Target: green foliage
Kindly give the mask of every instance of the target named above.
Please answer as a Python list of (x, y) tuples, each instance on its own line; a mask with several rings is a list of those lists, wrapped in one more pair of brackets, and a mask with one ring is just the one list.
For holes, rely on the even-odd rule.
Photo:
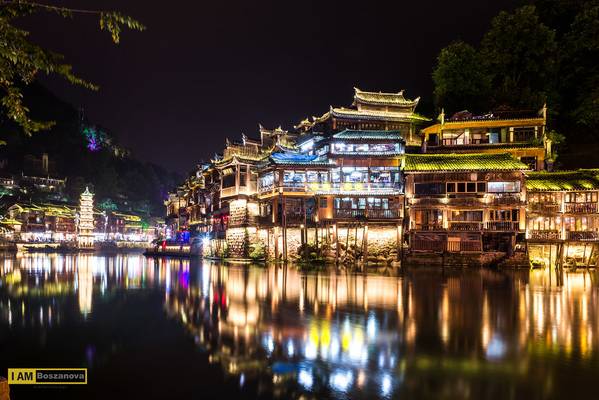
[(310, 243), (305, 243), (298, 247), (297, 254), (301, 262), (311, 263), (323, 261), (322, 253), (322, 249), (314, 244)]
[(486, 33), (482, 41), (480, 52), (482, 61), (489, 76), (493, 90), (493, 100), (495, 104), (507, 104), (522, 108), (540, 108), (547, 99), (553, 97), (557, 66), (556, 60), (557, 44), (555, 37), (555, 32), (540, 21), (534, 6), (523, 6), (512, 13), (502, 12), (493, 19), (490, 30)]
[(462, 42), (455, 42), (441, 50), (433, 75), (435, 98), (439, 107), (445, 107), (450, 113), (466, 109), (479, 112), (502, 105), (528, 109), (540, 108), (545, 101), (555, 102), (555, 84), (558, 65), (556, 61), (557, 45), (555, 32), (540, 21), (534, 6), (523, 6), (512, 13), (502, 12), (494, 18), (478, 49)]
[(582, 7), (580, 11), (575, 17), (568, 31), (564, 34), (562, 47), (564, 50), (561, 62), (562, 66), (560, 84), (560, 89), (564, 96), (563, 103), (564, 111), (570, 119), (586, 128), (595, 128), (599, 126), (599, 64), (597, 60), (599, 56), (599, 2), (591, 2), (587, 7)]
[(558, 155), (558, 151), (562, 148), (566, 141), (566, 137), (562, 134), (561, 134), (554, 130), (552, 130), (546, 133), (547, 139), (551, 141), (551, 153), (548, 158), (553, 161), (557, 160)]
[(106, 211), (116, 211), (117, 209), (117, 205), (109, 198), (107, 198), (102, 201), (97, 203), (97, 207), (101, 210)]
[(111, 35), (113, 42), (118, 44), (120, 41), (120, 34), (123, 26), (133, 30), (141, 31), (145, 30), (145, 26), (130, 17), (124, 15), (118, 12), (100, 12), (100, 17), (99, 21), (101, 30), (107, 30)]
[[(484, 36), (479, 47), (472, 48), (460, 42), (453, 43), (441, 51), (433, 75), (437, 105), (445, 108), (447, 114), (467, 108), (475, 112), (480, 103), (471, 90), (479, 82), (488, 82), (487, 103), (490, 110), (505, 105), (515, 108), (534, 110), (547, 103), (549, 112), (549, 125), (568, 136), (568, 146), (563, 146), (563, 140), (557, 137), (553, 141), (554, 146), (559, 145), (560, 157), (568, 167), (578, 166), (581, 158), (599, 145), (599, 63), (595, 60), (599, 59), (599, 0), (532, 0), (530, 5), (519, 8), (510, 13), (503, 12), (493, 19), (490, 29)], [(477, 59), (480, 63), (477, 69), (470, 60)], [(596, 161), (590, 160), (591, 164), (598, 165)], [(480, 93), (486, 93), (484, 86)]]
[(552, 130), (548, 132), (547, 131), (546, 135), (548, 139), (552, 141), (553, 145), (559, 145), (565, 143), (566, 139), (564, 135), (561, 134), (554, 130)]
[(18, 28), (13, 24), (16, 19), (40, 13), (52, 13), (66, 18), (70, 18), (77, 14), (93, 15), (99, 18), (100, 28), (109, 32), (114, 43), (118, 43), (122, 27), (141, 31), (146, 29), (140, 22), (116, 12), (111, 12), (87, 10), (79, 10), (68, 8), (51, 6), (24, 0), (6, 1), (0, 0), (0, 92), (2, 97), (0, 101), (1, 108), (8, 118), (20, 126), (26, 135), (30, 135), (34, 132), (48, 129), (54, 125), (54, 121), (36, 121), (29, 116), (29, 109), (24, 103), (22, 87), (31, 84), (37, 77), (41, 73), (60, 76), (69, 82), (93, 90), (99, 89), (96, 85), (75, 75), (70, 64), (64, 62), (64, 56), (38, 46), (29, 41), (29, 32)]
[(66, 180), (66, 193), (73, 203), (74, 202), (78, 201), (80, 194), (84, 191), (87, 184), (86, 180), (80, 176), (73, 176)]
[(248, 255), (250, 259), (255, 260), (264, 260), (266, 256), (266, 252), (265, 245), (260, 241), (258, 240), (250, 244), (249, 254)]
[(484, 111), (488, 105), (488, 99), (490, 87), (490, 78), (484, 69), (479, 55), (475, 48), (461, 41), (457, 41), (442, 49), (437, 59), (437, 64), (433, 72), (435, 102), (438, 108), (444, 107), (452, 111), (456, 111), (468, 109), (475, 112)]

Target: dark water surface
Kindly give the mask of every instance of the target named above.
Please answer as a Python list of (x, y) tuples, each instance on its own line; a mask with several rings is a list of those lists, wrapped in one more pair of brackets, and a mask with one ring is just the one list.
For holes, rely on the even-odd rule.
[(599, 398), (599, 297), (596, 271), (575, 272), (414, 269), (378, 271), (375, 275), (330, 270), (303, 274), (293, 267), (227, 266), (200, 260), (147, 259), (140, 255), (111, 256), (31, 254), (0, 258), (0, 375), (5, 375), (8, 367), (88, 367), (89, 385), (54, 387), (11, 386), (11, 398), (184, 399), (229, 398), (361, 398), (500, 399)]

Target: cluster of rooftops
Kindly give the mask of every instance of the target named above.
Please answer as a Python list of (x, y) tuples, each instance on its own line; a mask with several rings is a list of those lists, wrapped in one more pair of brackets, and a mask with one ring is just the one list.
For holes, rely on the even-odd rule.
[[(521, 170), (527, 172), (531, 190), (566, 190), (570, 187), (599, 188), (593, 170), (546, 174), (536, 172), (553, 169), (554, 149), (546, 134), (546, 106), (537, 111), (496, 110), (482, 115), (474, 115), (466, 111), (459, 112), (448, 118), (441, 112), (436, 123), (414, 111), (420, 99), (408, 100), (402, 91), (394, 93), (370, 92), (355, 88), (354, 100), (349, 108), (332, 107), (322, 115), (304, 119), (290, 131), (279, 128), (270, 130), (260, 126), (260, 137), (254, 139), (242, 134), (241, 141), (233, 142), (227, 140), (223, 154), (216, 154), (210, 162), (202, 164), (183, 187), (188, 186), (205, 171), (215, 168), (222, 169), (234, 163), (249, 163), (259, 170), (269, 166), (330, 167), (345, 165), (360, 159), (393, 158), (404, 172)], [(558, 185), (553, 182), (567, 182)], [(576, 182), (584, 182), (582, 186)]]

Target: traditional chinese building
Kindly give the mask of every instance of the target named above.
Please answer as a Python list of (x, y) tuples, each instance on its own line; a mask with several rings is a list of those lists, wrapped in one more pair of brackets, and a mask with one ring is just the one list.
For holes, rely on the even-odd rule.
[(38, 204), (30, 203), (16, 203), (9, 207), (6, 214), (7, 220), (13, 221), (14, 225), (19, 227), (15, 230), (16, 236), (13, 238), (25, 241), (67, 241), (74, 240), (77, 232), (76, 227), (76, 221), (77, 207), (69, 205), (42, 203)]
[(406, 205), (409, 211), (410, 251), (414, 252), (459, 253), (476, 253), (494, 251), (511, 252), (515, 245), (517, 234), (525, 230), (525, 178), (524, 173), (529, 167), (506, 152), (505, 154), (438, 154), (406, 155), (403, 168), (406, 178)]
[(528, 202), (527, 215), (527, 236), (531, 261), (536, 266), (594, 266), (598, 263), (599, 249), (599, 209), (598, 205), (599, 187), (599, 170), (579, 170), (577, 171), (529, 173), (526, 182)]
[[(526, 190), (543, 174), (532, 172), (552, 167), (552, 144), (546, 133), (546, 107), (538, 112), (495, 111), (478, 117), (464, 111), (446, 119), (442, 112), (438, 124), (419, 130), (427, 120), (415, 112), (418, 101), (405, 98), (403, 93), (366, 92), (356, 88), (352, 105), (347, 108), (332, 108), (322, 116), (303, 120), (292, 133), (281, 129), (267, 130), (261, 126), (257, 139), (242, 135), (240, 141), (226, 141), (223, 153), (197, 169), (167, 200), (167, 214), (176, 225), (170, 225), (175, 232), (190, 231), (193, 238), (201, 238), (200, 254), (207, 257), (284, 260), (322, 260), (338, 262), (392, 262), (408, 251), (410, 255), (433, 254), (472, 256), (491, 254), (502, 260), (525, 247), (525, 238), (536, 241), (544, 235), (551, 240), (594, 240), (597, 225), (591, 210), (597, 207), (597, 193), (584, 194), (593, 205), (564, 205), (552, 224), (561, 223), (560, 228), (540, 229), (530, 217), (545, 203), (550, 210), (553, 204), (537, 198), (557, 195), (555, 191)], [(563, 213), (580, 213), (568, 218), (570, 228), (564, 228)], [(576, 172), (590, 177), (594, 171)], [(528, 173), (532, 179), (526, 183)]]
[(551, 142), (546, 135), (546, 107), (537, 112), (517, 111), (496, 111), (481, 115), (474, 115), (466, 111), (457, 113), (447, 119), (443, 111), (440, 115), (438, 123), (422, 129), (423, 141), (423, 150), (427, 153), (489, 153), (494, 154), (509, 153), (527, 165), (533, 170), (543, 170), (547, 167), (552, 167), (552, 155)]
[(420, 146), (421, 141), (418, 135), (419, 128), (431, 120), (416, 113), (415, 110), (419, 102), (419, 98), (412, 100), (404, 98), (403, 91), (395, 93), (369, 92), (354, 88), (354, 101), (350, 107), (332, 107), (320, 117), (312, 117), (311, 121), (307, 118), (294, 127), (302, 132), (317, 132), (327, 135), (348, 129), (353, 130), (399, 131), (405, 142), (410, 146)]

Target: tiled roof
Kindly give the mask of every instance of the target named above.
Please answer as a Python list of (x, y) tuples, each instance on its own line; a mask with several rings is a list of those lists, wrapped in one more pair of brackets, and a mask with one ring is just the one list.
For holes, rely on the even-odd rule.
[(446, 118), (446, 122), (492, 120), (512, 120), (521, 119), (542, 118), (542, 111), (522, 110), (511, 110), (509, 111), (493, 111), (480, 115), (475, 115), (467, 111), (463, 111), (453, 114), (450, 118)]
[(409, 154), (405, 155), (403, 170), (415, 172), (440, 171), (476, 171), (507, 170), (528, 170), (529, 167), (512, 156), (508, 153), (502, 154), (478, 154)]
[(527, 174), (526, 186), (528, 191), (570, 191), (599, 190), (599, 170), (579, 170), (577, 171), (543, 172), (532, 172)]
[(384, 140), (403, 140), (403, 138), (400, 131), (394, 130), (387, 131), (375, 130), (351, 130), (347, 129), (333, 135), (334, 138), (339, 139), (377, 140), (379, 139)]
[(271, 161), (276, 164), (285, 165), (318, 165), (327, 166), (334, 165), (334, 162), (327, 159), (328, 158), (320, 157), (317, 155), (308, 155), (296, 153), (272, 153), (270, 156)]
[(431, 121), (427, 118), (415, 113), (405, 112), (381, 111), (369, 110), (360, 110), (345, 108), (330, 108), (330, 114), (335, 117), (373, 120), (402, 121)]
[(408, 106), (413, 107), (418, 104), (419, 98), (414, 100), (410, 100), (406, 99), (403, 95), (403, 90), (399, 92), (395, 93), (373, 92), (363, 91), (357, 88), (354, 88), (355, 92), (354, 99), (362, 103), (365, 103), (379, 105), (393, 105)]

